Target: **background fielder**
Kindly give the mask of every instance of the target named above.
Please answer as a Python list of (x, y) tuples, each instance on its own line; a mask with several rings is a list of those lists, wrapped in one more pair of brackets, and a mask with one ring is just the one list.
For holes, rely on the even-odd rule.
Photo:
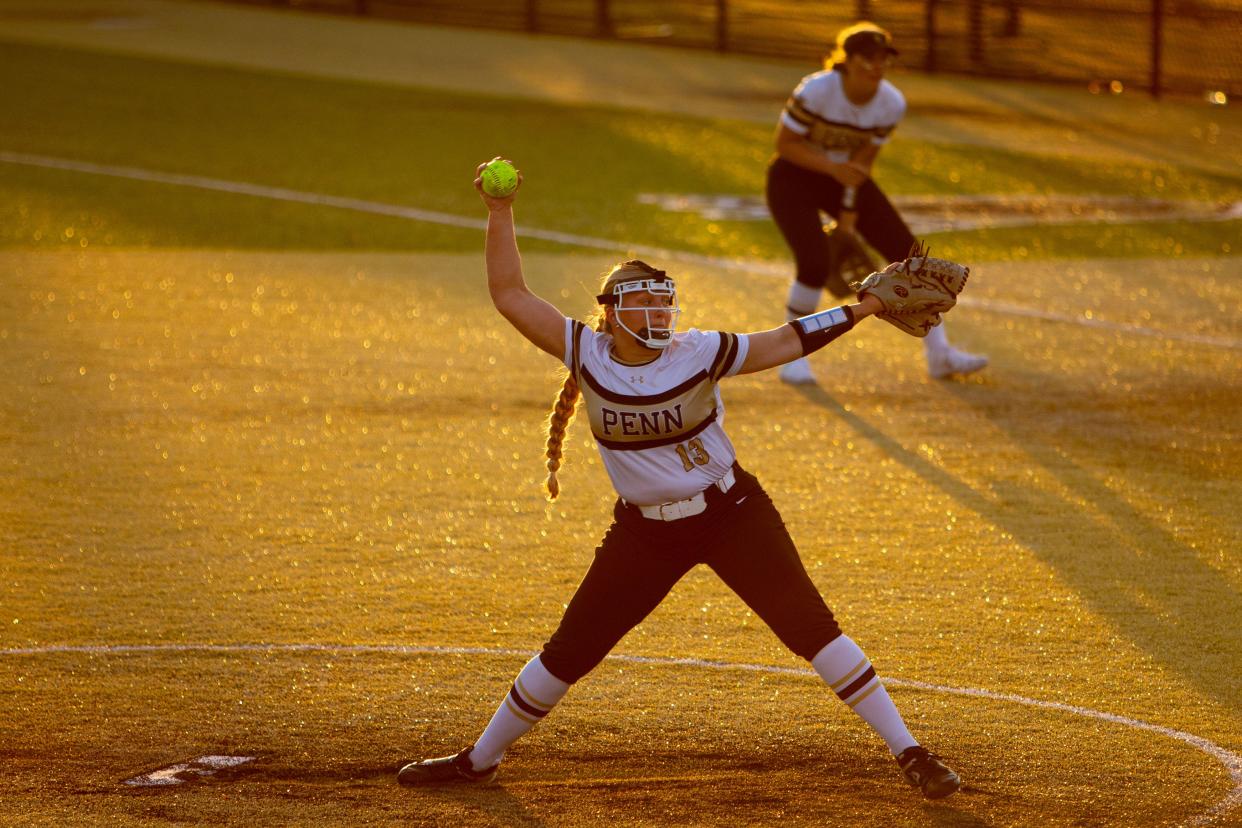
[[(776, 154), (768, 167), (766, 193), (769, 209), (795, 257), (796, 274), (787, 298), (787, 320), (815, 312), (825, 286), (838, 299), (852, 294), (839, 272), (841, 249), (857, 245), (841, 235), (857, 233), (890, 263), (904, 258), (916, 241), (909, 228), (871, 176), (872, 164), (907, 110), (903, 94), (883, 76), (896, 52), (889, 33), (873, 24), (860, 23), (838, 32), (835, 49), (823, 71), (804, 77), (787, 102), (777, 127)], [(938, 326), (923, 340), (928, 371), (934, 379), (978, 371), (987, 365), (987, 358), (950, 347), (943, 326)], [(783, 366), (780, 379), (796, 385), (816, 381), (805, 357)], [(836, 240), (824, 234), (821, 212), (837, 219)]]

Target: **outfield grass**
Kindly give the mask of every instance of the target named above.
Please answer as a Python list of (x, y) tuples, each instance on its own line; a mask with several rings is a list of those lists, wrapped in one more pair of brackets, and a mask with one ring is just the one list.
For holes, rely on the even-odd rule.
[[(517, 160), (529, 179), (521, 220), (546, 229), (727, 256), (785, 259), (788, 251), (769, 222), (705, 221), (693, 214), (669, 213), (636, 202), (640, 193), (759, 194), (771, 139), (771, 126), (440, 91), (250, 72), (20, 44), (0, 44), (3, 59), (21, 82), (0, 89), (0, 102), (13, 116), (0, 125), (0, 146), (8, 150), (347, 196), (463, 215), (478, 214), (475, 195), (460, 183), (480, 160), (501, 152)], [(82, 244), (255, 248), (456, 250), (466, 242), (460, 231), (330, 211), (271, 205), (156, 185), (100, 180), (3, 164), (0, 178), (7, 195), (0, 209), (0, 246), (45, 248)], [(1226, 202), (1242, 200), (1242, 176), (1165, 160), (1121, 160), (1102, 165), (1098, 158), (1028, 150), (895, 140), (886, 153), (877, 178), (894, 194), (1094, 194)], [(1235, 254), (1242, 221), (1231, 222), (1064, 226), (931, 234), (939, 253), (972, 259)]]

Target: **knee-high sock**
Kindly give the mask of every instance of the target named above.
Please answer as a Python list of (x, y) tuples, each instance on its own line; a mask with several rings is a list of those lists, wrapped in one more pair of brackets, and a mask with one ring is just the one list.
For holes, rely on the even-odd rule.
[(815, 670), (838, 696), (861, 717), (883, 738), (894, 756), (907, 748), (918, 744), (906, 727), (903, 720), (876, 674), (869, 660), (857, 644), (842, 634), (823, 648), (811, 661)]
[(508, 693), (471, 751), (470, 756), (475, 771), (498, 764), (509, 746), (541, 720), (567, 692), (570, 686), (547, 671), (537, 655), (520, 672)]
[(823, 288), (813, 288), (794, 279), (791, 285), (787, 299), (786, 314), (786, 321), (790, 321), (813, 313), (817, 310)]
[(945, 329), (945, 324), (942, 320), (941, 324), (931, 329), (923, 340), (924, 347), (926, 354), (931, 354), (948, 348), (949, 346)]

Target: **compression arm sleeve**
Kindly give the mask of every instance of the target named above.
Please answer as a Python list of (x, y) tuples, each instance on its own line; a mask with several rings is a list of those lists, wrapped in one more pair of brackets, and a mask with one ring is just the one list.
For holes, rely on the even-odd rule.
[(850, 306), (842, 306), (799, 318), (790, 322), (802, 344), (804, 356), (819, 350), (854, 327), (855, 317)]

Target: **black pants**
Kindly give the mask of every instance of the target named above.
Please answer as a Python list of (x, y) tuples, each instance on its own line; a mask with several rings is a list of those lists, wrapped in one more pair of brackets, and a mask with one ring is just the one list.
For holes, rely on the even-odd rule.
[[(824, 288), (829, 274), (828, 244), (820, 216), (821, 210), (836, 218), (840, 214), (843, 186), (833, 177), (808, 170), (778, 157), (769, 165), (767, 178), (766, 197), (770, 212), (794, 255), (797, 281), (814, 288)], [(887, 262), (900, 261), (907, 256), (916, 238), (888, 199), (870, 177), (856, 192), (857, 231)], [(839, 299), (844, 296), (841, 284), (828, 286)]]
[(754, 476), (737, 468), (737, 484), (726, 494), (710, 486), (708, 509), (700, 515), (669, 522), (646, 519), (635, 508), (618, 501), (614, 509), (614, 521), (597, 549), (593, 562), (541, 656), (545, 669), (570, 685), (592, 670), (613, 648), (624, 635), (654, 610), (682, 576), (699, 563), (707, 564), (761, 618), (794, 653), (809, 660), (842, 632), (806, 571), (777, 510)]

